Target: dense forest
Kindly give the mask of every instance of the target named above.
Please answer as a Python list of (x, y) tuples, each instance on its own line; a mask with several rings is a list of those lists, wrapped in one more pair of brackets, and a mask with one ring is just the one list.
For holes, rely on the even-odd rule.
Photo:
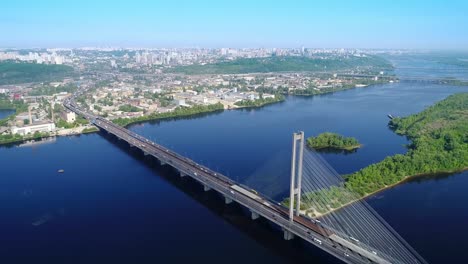
[(65, 77), (71, 76), (73, 72), (73, 68), (69, 66), (63, 65), (54, 65), (42, 64), (8, 61), (4, 62), (0, 62), (0, 85), (11, 84), (23, 83), (36, 82), (46, 82), (57, 81), (61, 80)]
[[(313, 210), (316, 212), (323, 213), (338, 208), (347, 203), (398, 183), (412, 176), (432, 174), (444, 172), (453, 172), (468, 169), (468, 92), (452, 95), (419, 113), (402, 118), (393, 118), (388, 125), (397, 133), (406, 136), (412, 142), (408, 147), (408, 151), (405, 155), (399, 154), (388, 157), (380, 162), (373, 164), (345, 177), (345, 184), (325, 190), (304, 194), (315, 199), (323, 199), (329, 203)], [(310, 209), (308, 205), (304, 205), (303, 209)], [(283, 203), (288, 204), (287, 199)]]
[(361, 147), (361, 145), (356, 138), (350, 137), (345, 137), (341, 135), (334, 133), (326, 132), (314, 137), (309, 137), (306, 141), (308, 146), (315, 149), (321, 149), (326, 148), (335, 149), (352, 150)]
[(152, 113), (152, 114), (139, 117), (131, 118), (119, 118), (112, 120), (115, 124), (122, 126), (126, 126), (133, 123), (143, 122), (146, 121), (163, 119), (181, 117), (210, 112), (220, 111), (224, 109), (224, 106), (220, 103), (209, 105), (195, 105), (191, 107), (178, 107), (171, 112), (159, 113)]
[(357, 57), (353, 56), (346, 57), (318, 58), (283, 56), (280, 57), (274, 56), (263, 58), (243, 58), (232, 61), (225, 61), (211, 64), (201, 65), (180, 66), (166, 70), (169, 72), (189, 74), (237, 74), (254, 73), (277, 72), (296, 72), (305, 71), (312, 72), (321, 71), (350, 70), (359, 67), (369, 67), (381, 69), (392, 69), (392, 65), (384, 59), (376, 56)]

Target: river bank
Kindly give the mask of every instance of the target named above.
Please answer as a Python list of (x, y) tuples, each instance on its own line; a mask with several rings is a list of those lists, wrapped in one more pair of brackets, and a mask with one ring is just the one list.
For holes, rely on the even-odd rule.
[(451, 170), (438, 171), (431, 173), (424, 173), (406, 176), (404, 179), (396, 183), (389, 185), (358, 198), (348, 202), (338, 207), (328, 211), (324, 213), (320, 213), (316, 211), (313, 213), (307, 212), (308, 209), (304, 210), (301, 210), (301, 213), (308, 215), (310, 217), (316, 217), (314, 218), (324, 217), (330, 214), (346, 207), (356, 202), (362, 201), (375, 195), (397, 186), (404, 184), (412, 180), (419, 178), (428, 177), (432, 177), (444, 174), (451, 174), (460, 173), (468, 171), (468, 167), (466, 167), (461, 169)]
[(32, 140), (40, 140), (52, 137), (61, 136), (70, 136), (83, 134), (94, 133), (100, 130), (94, 126), (88, 125), (90, 126), (85, 126), (77, 128), (69, 129), (64, 129), (58, 130), (53, 133), (37, 133), (27, 136), (11, 135), (11, 137), (7, 138), (4, 136), (0, 136), (0, 146), (4, 145), (8, 145), (21, 143)]

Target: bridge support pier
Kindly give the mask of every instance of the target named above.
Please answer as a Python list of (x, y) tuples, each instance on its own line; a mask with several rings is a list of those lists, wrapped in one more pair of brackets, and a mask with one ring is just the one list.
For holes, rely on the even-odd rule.
[(209, 186), (205, 185), (204, 186), (204, 191), (207, 192), (205, 191), (210, 191), (211, 189)]
[(251, 219), (254, 220), (258, 219), (260, 217), (259, 214), (253, 211), (251, 211)]
[(225, 196), (225, 204), (229, 204), (233, 202), (234, 201), (230, 198)]
[(285, 229), (283, 229), (284, 235), (284, 239), (286, 240), (290, 240), (294, 239), (294, 234), (291, 232)]

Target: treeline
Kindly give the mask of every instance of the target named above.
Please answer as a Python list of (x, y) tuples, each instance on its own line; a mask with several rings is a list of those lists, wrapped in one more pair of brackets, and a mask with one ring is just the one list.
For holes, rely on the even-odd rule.
[(22, 136), (18, 134), (8, 134), (0, 135), (0, 145), (4, 144), (8, 144), (17, 142), (21, 142), (27, 140), (31, 140), (43, 138), (48, 137), (50, 137), (50, 134), (45, 132), (35, 132), (34, 134), (30, 135)]
[(66, 77), (73, 75), (73, 68), (69, 66), (63, 65), (54, 65), (42, 64), (30, 63), (11, 61), (6, 61), (4, 62), (0, 62), (0, 85), (11, 84), (23, 83), (36, 82), (48, 82), (61, 80)]
[(355, 149), (360, 147), (361, 145), (356, 138), (350, 137), (345, 137), (341, 135), (334, 133), (326, 132), (314, 137), (309, 137), (306, 141), (308, 146), (315, 149), (329, 148), (334, 149), (339, 149), (350, 150)]
[(59, 118), (55, 121), (56, 127), (61, 128), (69, 129), (72, 128), (76, 128), (76, 127), (89, 124), (89, 121), (84, 118), (78, 115), (74, 123), (68, 123), (68, 122), (60, 118)]
[(119, 118), (112, 120), (115, 124), (122, 126), (126, 126), (133, 123), (143, 122), (148, 121), (162, 119), (173, 118), (193, 115), (196, 114), (205, 113), (209, 112), (220, 111), (224, 109), (224, 106), (220, 103), (209, 105), (195, 105), (191, 107), (178, 107), (173, 110), (174, 111), (162, 113), (152, 113), (152, 114), (139, 117), (129, 118)]
[(34, 89), (28, 93), (31, 96), (42, 96), (40, 95), (47, 96), (51, 96), (51, 95), (63, 92), (72, 93), (76, 91), (77, 90), (77, 86), (73, 84), (69, 84), (67, 85), (61, 85), (56, 87), (54, 86), (45, 85)]
[(270, 98), (261, 98), (254, 100), (243, 100), (235, 103), (235, 105), (242, 107), (258, 107), (274, 103), (284, 101), (285, 99), (283, 95), (277, 94), (276, 94), (274, 98), (268, 97)]
[(392, 69), (392, 65), (386, 60), (380, 57), (369, 55), (365, 57), (357, 57), (353, 56), (345, 57), (311, 58), (300, 56), (275, 56), (263, 58), (242, 58), (231, 61), (225, 61), (211, 64), (180, 66), (165, 70), (171, 72), (189, 74), (236, 74), (255, 73), (278, 72), (296, 72), (307, 71), (311, 72), (322, 71), (350, 70), (359, 67), (369, 67), (381, 69)]
[(135, 106), (127, 104), (119, 106), (119, 111), (128, 112), (136, 112), (143, 111), (143, 110)]
[(373, 164), (345, 177), (345, 185), (312, 193), (304, 194), (328, 202), (320, 205), (305, 204), (304, 208), (312, 211), (311, 206), (315, 206), (314, 211), (323, 213), (340, 207), (349, 202), (400, 182), (412, 176), (423, 175), (446, 172), (454, 172), (468, 168), (468, 93), (452, 95), (421, 112), (404, 118), (395, 118), (390, 121), (389, 125), (396, 133), (407, 136), (412, 142), (408, 147), (408, 152), (403, 155), (399, 154), (385, 158), (383, 161)]

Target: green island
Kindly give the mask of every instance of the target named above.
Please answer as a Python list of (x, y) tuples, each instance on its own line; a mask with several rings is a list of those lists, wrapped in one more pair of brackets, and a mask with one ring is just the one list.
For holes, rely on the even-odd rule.
[(6, 61), (4, 62), (0, 62), (0, 85), (13, 84), (35, 82), (47, 82), (63, 80), (63, 78), (73, 75), (73, 68), (69, 66), (63, 65), (42, 64), (30, 63), (11, 61)]
[(329, 58), (325, 59), (317, 58), (309, 58), (301, 56), (275, 56), (263, 58), (243, 58), (230, 61), (224, 61), (216, 63), (201, 65), (196, 65), (180, 66), (172, 68), (166, 70), (166, 72), (181, 73), (190, 75), (209, 74), (236, 74), (257, 73), (280, 72), (312, 72), (325, 71), (348, 70), (358, 67), (371, 67), (378, 68), (383, 70), (392, 69), (392, 65), (386, 60), (377, 56), (368, 55), (361, 57), (352, 56), (345, 58)]
[[(404, 135), (411, 141), (407, 153), (390, 156), (379, 162), (368, 166), (354, 173), (345, 176), (345, 181), (344, 185), (309, 193), (303, 194), (308, 201), (325, 201), (319, 204), (301, 204), (301, 209), (311, 216), (319, 216), (338, 209), (348, 204), (400, 183), (411, 177), (444, 173), (451, 173), (466, 170), (468, 166), (468, 93), (461, 93), (452, 95), (419, 113), (402, 118), (394, 118), (388, 124), (397, 134)], [(289, 200), (285, 199), (283, 203), (289, 206)]]
[(279, 94), (275, 94), (275, 97), (273, 98), (269, 97), (267, 98), (263, 98), (261, 94), (260, 97), (261, 98), (254, 100), (243, 100), (235, 103), (235, 105), (241, 107), (239, 108), (259, 107), (266, 105), (284, 101), (285, 99), (285, 97), (283, 95)]
[(195, 105), (191, 107), (178, 107), (173, 110), (174, 111), (162, 113), (154, 113), (147, 115), (139, 117), (129, 118), (119, 118), (111, 120), (116, 124), (122, 126), (126, 126), (135, 123), (145, 122), (147, 121), (165, 119), (181, 117), (188, 116), (205, 113), (220, 111), (224, 110), (224, 106), (220, 103), (209, 105)]
[(322, 133), (315, 137), (311, 137), (307, 138), (306, 142), (308, 147), (318, 150), (327, 148), (341, 150), (353, 150), (361, 147), (361, 145), (356, 138), (350, 137), (345, 137), (336, 133), (324, 132), (326, 133)]

